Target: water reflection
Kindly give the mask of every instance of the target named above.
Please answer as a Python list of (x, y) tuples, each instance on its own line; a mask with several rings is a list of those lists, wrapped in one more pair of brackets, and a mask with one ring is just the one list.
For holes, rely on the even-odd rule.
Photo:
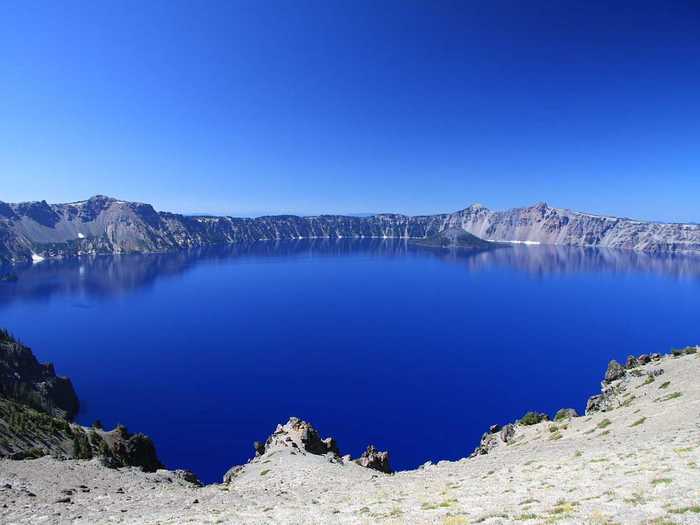
[[(247, 245), (224, 246), (159, 254), (87, 257), (64, 260), (49, 260), (33, 265), (0, 269), (0, 275), (17, 277), (0, 282), (0, 308), (17, 300), (30, 301), (44, 301), (57, 294), (88, 298), (108, 297), (151, 286), (158, 280), (180, 275), (201, 264), (222, 264), (259, 258), (364, 256), (397, 257), (409, 256), (436, 258), (447, 263), (463, 265), (467, 271), (475, 272), (497, 267), (506, 267), (527, 273), (536, 277), (559, 274), (604, 272), (617, 274), (634, 273), (653, 273), (676, 279), (700, 279), (700, 257), (680, 255), (654, 255), (629, 251), (553, 246), (526, 246), (516, 245), (480, 252), (435, 249), (416, 246), (405, 240), (367, 239), (313, 239), (307, 240), (272, 242), (260, 242)], [(83, 303), (75, 303), (76, 307), (87, 306)]]

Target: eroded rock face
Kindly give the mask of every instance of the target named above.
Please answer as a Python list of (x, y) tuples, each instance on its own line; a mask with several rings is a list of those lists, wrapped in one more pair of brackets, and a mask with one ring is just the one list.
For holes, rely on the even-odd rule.
[(49, 363), (45, 364), (39, 363), (30, 348), (15, 339), (4, 330), (0, 330), (0, 395), (29, 406), (53, 416), (71, 420), (75, 417), (79, 409), (79, 402), (70, 379), (63, 377), (56, 376), (53, 365)]
[(624, 367), (614, 360), (611, 360), (606, 371), (604, 380), (606, 383), (610, 383), (616, 380), (620, 379), (624, 376), (626, 372)]
[(358, 465), (383, 472), (388, 474), (392, 473), (389, 460), (389, 453), (386, 451), (378, 451), (373, 445), (369, 445), (363, 454), (355, 461)]

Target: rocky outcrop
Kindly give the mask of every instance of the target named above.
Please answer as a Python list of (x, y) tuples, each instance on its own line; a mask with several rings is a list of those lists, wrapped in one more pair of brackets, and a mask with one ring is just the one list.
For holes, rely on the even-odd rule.
[(480, 443), (469, 457), (474, 457), (487, 454), (493, 449), (503, 444), (508, 444), (512, 442), (517, 430), (518, 423), (510, 423), (503, 426), (499, 425), (492, 425), (489, 429), (489, 431), (483, 434)]
[(390, 462), (389, 453), (385, 451), (378, 451), (373, 445), (369, 445), (361, 457), (355, 460), (358, 465), (383, 472), (388, 474), (392, 473)]
[[(605, 378), (604, 379), (605, 383), (610, 383), (624, 377), (626, 373), (625, 368), (616, 361), (612, 359), (609, 364), (605, 374)], [(628, 358), (628, 364), (630, 361)]]
[[(443, 232), (464, 232), (485, 240), (494, 241), (616, 248), (653, 253), (700, 253), (700, 224), (663, 224), (587, 214), (541, 204), (504, 211), (492, 211), (478, 204), (454, 213), (420, 216), (385, 214), (363, 217), (332, 215), (302, 217), (289, 215), (248, 218), (201, 216), (194, 217), (156, 211), (148, 204), (128, 202), (102, 196), (96, 196), (84, 201), (65, 204), (49, 204), (44, 201), (15, 204), (0, 203), (0, 263), (29, 262), (34, 257), (67, 257), (92, 254), (151, 253), (187, 248), (260, 241), (311, 238), (386, 238), (425, 239), (436, 238)], [(470, 237), (468, 244), (473, 246), (476, 241)]]
[(606, 412), (627, 405), (634, 396), (629, 391), (629, 385), (632, 378), (645, 376), (648, 383), (653, 382), (656, 377), (664, 374), (664, 369), (652, 367), (662, 359), (661, 355), (657, 353), (652, 354), (642, 354), (638, 356), (628, 356), (624, 367), (615, 360), (610, 361), (601, 385), (601, 393), (590, 397), (587, 402), (585, 413), (587, 415), (598, 412)]
[[(379, 451), (371, 444), (361, 456), (361, 457), (353, 461), (349, 455), (341, 456), (337, 443), (333, 437), (322, 438), (320, 433), (309, 423), (296, 417), (290, 417), (286, 424), (278, 424), (275, 430), (264, 443), (254, 442), (255, 455), (251, 462), (263, 461), (281, 451), (293, 454), (325, 456), (331, 462), (341, 464), (353, 462), (361, 466), (387, 473), (391, 473), (389, 462), (389, 453)], [(229, 483), (244, 471), (244, 466), (237, 465), (225, 472), (223, 483)]]
[(106, 457), (113, 466), (135, 466), (140, 467), (146, 472), (153, 472), (164, 467), (158, 458), (155, 446), (151, 438), (142, 433), (130, 434), (126, 428), (127, 427), (119, 426), (110, 432), (96, 431), (105, 443), (106, 447), (99, 451)]
[(72, 420), (79, 410), (79, 402), (70, 379), (56, 375), (53, 365), (49, 363), (43, 364), (38, 362), (30, 349), (15, 339), (6, 330), (0, 330), (0, 396), (26, 404), (50, 415)]

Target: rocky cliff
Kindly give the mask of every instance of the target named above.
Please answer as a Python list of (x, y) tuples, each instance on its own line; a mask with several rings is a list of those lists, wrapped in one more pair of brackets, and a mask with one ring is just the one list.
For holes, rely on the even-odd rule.
[(486, 240), (495, 241), (617, 248), (656, 253), (700, 253), (700, 225), (655, 223), (581, 213), (542, 204), (500, 212), (475, 205), (454, 213), (423, 216), (410, 216), (395, 214), (382, 214), (366, 217), (327, 215), (304, 217), (287, 215), (246, 218), (203, 216), (187, 216), (156, 211), (151, 205), (124, 201), (102, 196), (96, 196), (84, 201), (65, 204), (49, 204), (44, 201), (14, 204), (0, 203), (0, 263), (17, 263), (49, 257), (66, 257), (91, 254), (150, 253), (186, 248), (260, 241), (312, 238), (427, 238), (449, 229), (459, 229)]
[(5, 329), (0, 329), (0, 458), (25, 459), (49, 455), (60, 458), (95, 459), (104, 465), (114, 467), (137, 466), (147, 471), (154, 471), (162, 467), (151, 439), (143, 434), (132, 434), (121, 424), (111, 431), (104, 430), (99, 422), (90, 429), (71, 422), (79, 409), (79, 401), (70, 379), (56, 376), (53, 365), (39, 363), (29, 348), (14, 338)]
[(29, 348), (18, 341), (5, 330), (0, 330), (0, 396), (28, 405), (53, 416), (71, 420), (77, 414), (79, 407), (79, 402), (70, 379), (56, 375), (53, 365), (49, 363), (45, 364), (39, 363)]

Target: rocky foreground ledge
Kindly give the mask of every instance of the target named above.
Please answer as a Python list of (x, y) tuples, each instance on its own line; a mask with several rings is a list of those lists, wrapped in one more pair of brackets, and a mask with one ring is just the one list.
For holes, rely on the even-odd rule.
[(255, 444), (255, 456), (249, 463), (230, 469), (223, 483), (201, 487), (185, 474), (161, 469), (148, 473), (136, 467), (105, 468), (100, 460), (61, 460), (48, 456), (22, 461), (0, 460), (0, 523), (220, 523), (251, 524), (274, 523), (314, 524), (345, 523), (432, 523), (454, 525), (476, 523), (575, 523), (598, 524), (631, 523), (664, 525), (700, 523), (700, 354), (695, 346), (669, 355), (632, 357), (624, 366), (613, 361), (606, 372), (601, 394), (590, 399), (584, 417), (569, 409), (560, 410), (550, 422), (548, 415), (531, 411), (516, 422), (491, 427), (469, 459), (425, 465), (419, 469), (389, 474), (389, 457), (371, 447), (357, 461), (341, 455), (333, 438), (323, 438), (309, 423), (293, 418), (277, 428), (265, 442)]

